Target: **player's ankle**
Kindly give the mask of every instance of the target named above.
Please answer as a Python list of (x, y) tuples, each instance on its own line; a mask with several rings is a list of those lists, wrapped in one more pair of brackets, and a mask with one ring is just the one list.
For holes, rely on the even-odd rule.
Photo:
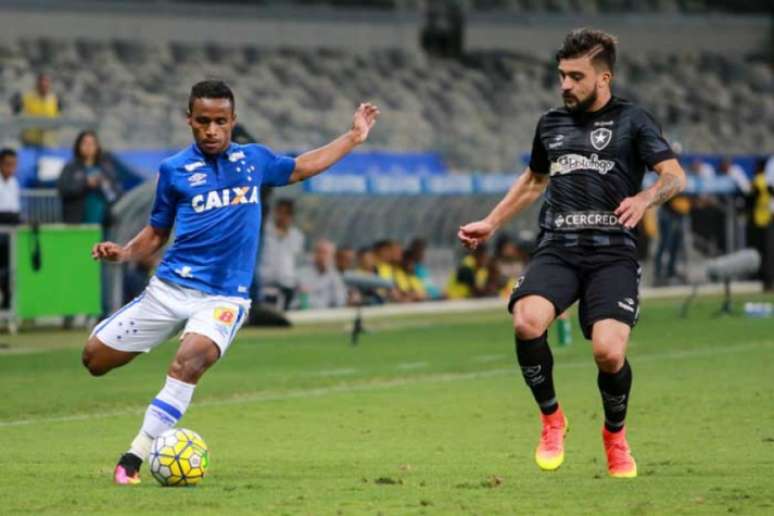
[(119, 460), (118, 464), (126, 468), (130, 468), (135, 471), (139, 470), (144, 460), (130, 451), (128, 451), (121, 456)]

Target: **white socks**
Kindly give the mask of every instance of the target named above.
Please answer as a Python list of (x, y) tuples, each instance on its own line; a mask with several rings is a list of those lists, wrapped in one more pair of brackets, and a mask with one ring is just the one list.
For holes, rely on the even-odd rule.
[(159, 393), (152, 401), (148, 408), (140, 431), (130, 446), (129, 452), (143, 460), (147, 459), (153, 440), (163, 432), (175, 426), (187, 409), (191, 401), (195, 386), (167, 376), (165, 385)]

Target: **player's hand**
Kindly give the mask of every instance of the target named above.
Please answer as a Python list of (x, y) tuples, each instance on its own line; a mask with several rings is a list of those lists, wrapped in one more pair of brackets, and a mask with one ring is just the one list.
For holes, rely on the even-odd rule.
[(378, 107), (370, 103), (361, 103), (354, 114), (351, 131), (357, 144), (365, 142), (371, 129), (374, 125), (377, 118), (380, 114)]
[(126, 261), (125, 253), (122, 247), (115, 243), (111, 242), (102, 242), (95, 245), (94, 246), (91, 253), (93, 260), (102, 260), (110, 262), (119, 263)]
[(614, 213), (618, 218), (620, 223), (626, 228), (630, 229), (635, 227), (639, 222), (650, 205), (650, 201), (646, 197), (643, 192), (634, 196), (626, 198), (622, 201)]
[(473, 222), (460, 227), (457, 236), (464, 246), (470, 249), (474, 249), (485, 242), (494, 234), (495, 230), (494, 226), (490, 223), (483, 220), (474, 222)]

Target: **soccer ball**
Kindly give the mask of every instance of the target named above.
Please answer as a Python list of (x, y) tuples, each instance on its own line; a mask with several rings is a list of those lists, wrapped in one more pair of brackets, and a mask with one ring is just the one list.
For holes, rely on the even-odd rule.
[(207, 446), (201, 436), (191, 430), (173, 428), (159, 435), (153, 442), (149, 456), (149, 465), (152, 476), (163, 486), (188, 486), (198, 484), (205, 475), (209, 463)]

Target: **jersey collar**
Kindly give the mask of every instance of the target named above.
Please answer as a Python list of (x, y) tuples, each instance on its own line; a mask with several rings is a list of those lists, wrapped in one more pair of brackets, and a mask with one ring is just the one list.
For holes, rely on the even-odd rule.
[(238, 144), (231, 142), (224, 152), (216, 156), (211, 156), (204, 154), (195, 142), (191, 146), (191, 150), (193, 154), (205, 160), (211, 160), (214, 158), (218, 160), (228, 156), (238, 148)]

